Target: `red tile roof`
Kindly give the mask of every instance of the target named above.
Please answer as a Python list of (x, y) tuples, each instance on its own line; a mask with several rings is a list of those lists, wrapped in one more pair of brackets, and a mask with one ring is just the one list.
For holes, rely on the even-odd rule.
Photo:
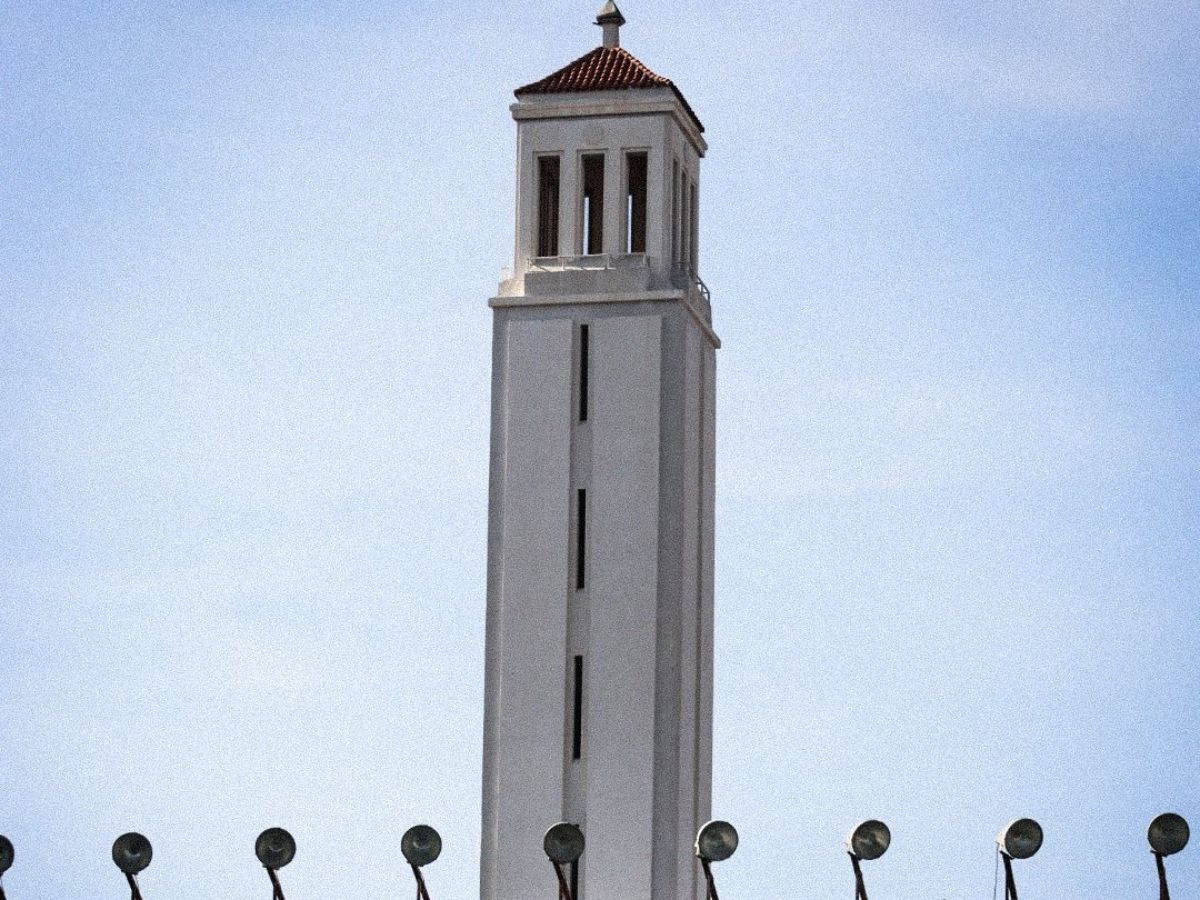
[(671, 80), (653, 72), (622, 47), (608, 48), (601, 46), (539, 81), (518, 88), (513, 92), (518, 98), (526, 94), (596, 91), (667, 87), (675, 93), (701, 132), (704, 127), (678, 88)]

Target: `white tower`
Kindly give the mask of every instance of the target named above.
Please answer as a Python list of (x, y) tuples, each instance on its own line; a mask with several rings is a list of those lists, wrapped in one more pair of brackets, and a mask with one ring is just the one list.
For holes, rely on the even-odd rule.
[(609, 1), (598, 16), (604, 44), (561, 70), (516, 91), (517, 163), (515, 266), (492, 301), (494, 321), (481, 900), (531, 900), (556, 890), (541, 844), (544, 830), (559, 819), (580, 824), (588, 847), (573, 876), (580, 900), (691, 900), (702, 895), (702, 878), (690, 850), (697, 828), (710, 814), (713, 599), (714, 335), (707, 289), (697, 276), (697, 198), (703, 127), (677, 87), (618, 46), (622, 13)]

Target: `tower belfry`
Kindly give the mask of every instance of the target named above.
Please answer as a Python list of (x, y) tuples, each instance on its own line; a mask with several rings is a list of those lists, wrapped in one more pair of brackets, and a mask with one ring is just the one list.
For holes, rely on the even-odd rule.
[(581, 826), (588, 848), (572, 874), (579, 900), (693, 900), (704, 893), (691, 848), (698, 826), (708, 818), (711, 790), (715, 336), (707, 288), (698, 276), (698, 165), (706, 150), (702, 125), (678, 88), (621, 47), (622, 13), (610, 0), (598, 15), (602, 44), (560, 70), (516, 90), (517, 192), (514, 266), (490, 304), (494, 311), (481, 900), (528, 900), (553, 884), (540, 841), (547, 826), (562, 819)]

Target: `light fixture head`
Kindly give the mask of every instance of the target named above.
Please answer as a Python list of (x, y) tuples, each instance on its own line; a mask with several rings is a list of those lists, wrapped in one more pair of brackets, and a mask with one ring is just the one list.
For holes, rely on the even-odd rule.
[(413, 866), (421, 867), (435, 861), (441, 853), (442, 843), (439, 833), (432, 826), (420, 824), (409, 828), (401, 838), (401, 850), (406, 860)]
[(585, 844), (583, 834), (577, 825), (561, 822), (550, 827), (545, 834), (543, 845), (547, 857), (553, 862), (559, 864), (569, 863), (577, 861), (583, 853)]
[(847, 836), (845, 844), (847, 851), (863, 860), (875, 860), (882, 856), (890, 846), (891, 836), (888, 826), (880, 820), (867, 820), (860, 824)]
[(148, 839), (139, 833), (132, 832), (121, 835), (114, 843), (112, 849), (112, 859), (119, 869), (126, 874), (137, 874), (148, 867), (152, 859), (152, 847)]
[(292, 861), (296, 852), (296, 842), (290, 833), (282, 828), (275, 827), (264, 830), (255, 841), (255, 854), (264, 867), (274, 870), (282, 868)]
[(720, 820), (713, 820), (702, 826), (697, 835), (694, 850), (695, 854), (698, 858), (712, 862), (716, 862), (725, 860), (732, 856), (738, 847), (738, 835), (736, 829), (728, 822)]
[(1184, 849), (1190, 839), (1190, 831), (1187, 821), (1181, 816), (1174, 813), (1165, 813), (1156, 817), (1150, 824), (1147, 837), (1153, 851), (1163, 856), (1172, 855)]
[(12, 867), (15, 855), (15, 851), (12, 842), (6, 837), (0, 834), (0, 875)]
[(1015, 859), (1028, 859), (1037, 853), (1043, 843), (1043, 832), (1041, 827), (1035, 820), (1028, 818), (1021, 818), (1013, 821), (1006, 826), (997, 837), (997, 842), (1002, 852), (1009, 857)]

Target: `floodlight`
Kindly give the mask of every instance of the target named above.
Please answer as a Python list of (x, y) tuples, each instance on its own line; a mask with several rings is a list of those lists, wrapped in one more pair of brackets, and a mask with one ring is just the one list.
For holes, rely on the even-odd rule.
[(697, 857), (710, 862), (724, 861), (733, 855), (738, 845), (738, 835), (736, 830), (728, 821), (714, 820), (705, 824), (699, 831), (696, 838), (694, 850)]
[(282, 828), (275, 827), (264, 830), (255, 841), (255, 852), (257, 857), (267, 871), (273, 890), (272, 900), (285, 900), (281, 885), (277, 875), (277, 870), (287, 865), (293, 860), (296, 850), (296, 842), (290, 833)]
[(568, 863), (573, 864), (577, 862), (583, 853), (585, 845), (583, 833), (578, 826), (570, 823), (561, 822), (552, 826), (546, 831), (543, 842), (543, 848), (552, 865), (557, 879), (559, 891), (559, 900), (575, 900), (573, 888), (563, 872), (563, 866)]
[(135, 875), (148, 867), (152, 859), (152, 847), (148, 839), (139, 833), (132, 832), (121, 835), (114, 843), (112, 849), (112, 859), (119, 869), (127, 875)]
[(439, 833), (429, 825), (416, 825), (406, 831), (401, 840), (401, 849), (405, 858), (412, 866), (421, 867), (435, 861), (441, 853), (442, 843)]
[(1037, 853), (1043, 843), (1043, 832), (1041, 827), (1035, 820), (1028, 818), (1021, 818), (1013, 821), (1003, 829), (997, 837), (997, 841), (1002, 853), (1011, 859), (1028, 859)]
[(1165, 813), (1156, 817), (1150, 824), (1147, 837), (1154, 853), (1164, 856), (1172, 855), (1184, 849), (1190, 839), (1190, 831), (1187, 821), (1181, 816), (1174, 813)]
[(860, 861), (877, 859), (885, 853), (890, 845), (891, 838), (890, 831), (884, 822), (877, 820), (866, 820), (858, 825), (846, 838), (845, 846), (850, 858), (855, 878), (855, 900), (868, 900), (867, 894)]
[(1160, 900), (1170, 900), (1164, 857), (1181, 851), (1188, 843), (1190, 832), (1187, 822), (1179, 814), (1165, 813), (1155, 818), (1150, 825), (1147, 836), (1155, 858), (1160, 887)]
[(1017, 900), (1017, 891), (1013, 874), (1012, 859), (1028, 859), (1038, 852), (1043, 842), (1043, 831), (1037, 822), (1027, 817), (1011, 821), (997, 836), (998, 852), (1003, 861), (1005, 872), (1006, 900)]
[(732, 856), (738, 845), (738, 835), (736, 829), (728, 822), (720, 820), (712, 820), (703, 825), (698, 832), (694, 847), (694, 852), (701, 865), (706, 880), (706, 900), (719, 900), (715, 883), (711, 870), (711, 863), (725, 860)]
[(121, 835), (114, 843), (112, 849), (112, 860), (124, 874), (131, 891), (131, 900), (143, 900), (135, 875), (148, 867), (152, 858), (152, 848), (150, 842), (141, 834), (131, 832)]
[(869, 861), (878, 859), (886, 852), (890, 845), (891, 837), (890, 830), (886, 824), (878, 820), (867, 820), (858, 825), (846, 838), (845, 845), (848, 852), (860, 859)]
[(259, 835), (255, 843), (255, 852), (258, 859), (267, 869), (276, 870), (285, 866), (293, 860), (296, 850), (296, 842), (290, 833), (283, 828), (273, 827), (265, 830)]
[(557, 865), (575, 862), (580, 858), (584, 850), (585, 843), (583, 834), (576, 824), (561, 822), (550, 827), (545, 834), (543, 845), (545, 853), (550, 860)]
[(401, 840), (401, 850), (412, 869), (418, 888), (418, 900), (430, 900), (427, 888), (421, 871), (421, 867), (435, 861), (440, 854), (442, 847), (440, 835), (435, 829), (427, 825), (416, 825), (406, 831)]
[(2, 884), (2, 876), (12, 865), (14, 859), (15, 853), (12, 843), (4, 836), (0, 834), (0, 900), (5, 900), (5, 896)]

